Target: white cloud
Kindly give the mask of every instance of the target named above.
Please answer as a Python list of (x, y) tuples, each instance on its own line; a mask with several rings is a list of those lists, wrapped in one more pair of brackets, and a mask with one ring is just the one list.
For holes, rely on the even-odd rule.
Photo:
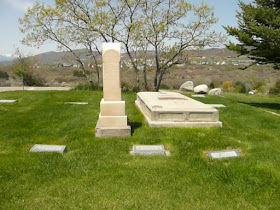
[(5, 3), (15, 8), (16, 9), (20, 10), (24, 12), (28, 10), (27, 9), (33, 5), (33, 3), (29, 1), (23, 0), (4, 0)]

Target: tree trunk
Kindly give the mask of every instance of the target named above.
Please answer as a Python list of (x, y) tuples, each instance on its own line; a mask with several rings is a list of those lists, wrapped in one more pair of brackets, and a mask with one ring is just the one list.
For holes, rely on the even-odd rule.
[(160, 88), (163, 77), (165, 73), (165, 70), (163, 70), (160, 74), (159, 76), (157, 85), (156, 90), (158, 92)]
[(148, 91), (148, 86), (147, 77), (146, 66), (145, 64), (143, 71), (144, 82), (145, 90)]
[(95, 56), (93, 56), (94, 61), (95, 65), (95, 68), (97, 76), (97, 84), (99, 90), (100, 87), (100, 74), (97, 60)]
[(126, 46), (126, 50), (132, 64), (133, 68), (135, 72), (135, 76), (137, 87), (138, 88), (140, 89), (140, 82), (138, 69), (133, 60), (133, 58), (131, 54), (127, 45)]

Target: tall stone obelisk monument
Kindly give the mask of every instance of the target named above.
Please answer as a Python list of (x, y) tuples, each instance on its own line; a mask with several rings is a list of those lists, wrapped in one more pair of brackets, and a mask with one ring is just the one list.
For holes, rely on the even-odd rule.
[(103, 98), (100, 103), (100, 112), (98, 121), (95, 129), (96, 137), (104, 137), (102, 138), (111, 137), (122, 137), (131, 136), (131, 127), (129, 126), (125, 109), (125, 101), (121, 97), (121, 83), (120, 60), (121, 53), (120, 50), (120, 43), (103, 43), (102, 49), (103, 69)]

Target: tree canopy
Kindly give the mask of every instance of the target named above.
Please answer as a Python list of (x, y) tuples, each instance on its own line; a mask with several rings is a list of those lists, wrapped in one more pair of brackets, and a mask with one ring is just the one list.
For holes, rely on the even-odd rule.
[[(97, 51), (100, 56), (100, 47), (102, 42), (120, 42), (128, 56), (131, 66), (135, 73), (136, 86), (139, 88), (144, 84), (144, 88), (148, 90), (147, 76), (146, 72), (149, 66), (155, 72), (152, 85), (154, 90), (159, 90), (162, 81), (167, 72), (171, 70), (173, 66), (186, 61), (186, 50), (201, 48), (208, 46), (215, 46), (220, 44), (221, 36), (213, 31), (212, 27), (217, 21), (214, 15), (214, 10), (204, 3), (198, 6), (184, 0), (84, 0), (56, 0), (55, 6), (47, 6), (43, 4), (37, 3), (26, 13), (24, 18), (20, 19), (21, 30), (26, 36), (23, 41), (26, 44), (31, 45), (40, 46), (47, 41), (55, 41), (64, 49), (71, 51), (78, 62), (82, 62), (78, 55), (73, 51), (73, 47), (79, 47), (84, 46), (97, 64)], [(147, 62), (147, 52), (152, 52), (152, 62)], [(139, 74), (143, 74), (142, 78)]]
[(241, 11), (237, 12), (238, 24), (238, 28), (229, 26), (224, 27), (229, 35), (233, 36), (240, 42), (236, 44), (232, 42), (227, 46), (229, 49), (237, 52), (242, 55), (247, 55), (256, 61), (256, 63), (263, 64), (274, 64), (274, 67), (278, 69), (280, 68), (280, 0), (254, 0), (253, 3), (246, 4), (240, 1), (239, 0), (239, 4)]

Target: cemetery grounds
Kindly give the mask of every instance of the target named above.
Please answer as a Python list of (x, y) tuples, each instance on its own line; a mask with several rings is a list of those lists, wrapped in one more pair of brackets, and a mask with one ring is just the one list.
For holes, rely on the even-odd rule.
[[(125, 99), (128, 116), (133, 132), (132, 137), (120, 139), (99, 139), (94, 137), (94, 130), (99, 114), (99, 104), (102, 97), (102, 92), (78, 91), (60, 92), (56, 91), (38, 92), (17, 91), (0, 93), (0, 99), (18, 99), (18, 103), (10, 104), (0, 104), (0, 209), (280, 209), (280, 117), (266, 112), (264, 110), (280, 113), (280, 97), (274, 96), (254, 96), (231, 94), (224, 94), (225, 97), (211, 96), (195, 99), (210, 104), (224, 104), (227, 108), (220, 108), (220, 119), (223, 123), (223, 128), (202, 129), (198, 128), (149, 128), (143, 116), (134, 103), (137, 94), (131, 92), (123, 93)], [(172, 156), (133, 156), (128, 152), (134, 144), (163, 144)], [(47, 153), (29, 153), (29, 149), (35, 144), (67, 145), (69, 151), (63, 154)], [(240, 151), (241, 157), (228, 159), (216, 160), (207, 157), (207, 152), (234, 149)], [(68, 101), (88, 102), (90, 105), (63, 105)]]

